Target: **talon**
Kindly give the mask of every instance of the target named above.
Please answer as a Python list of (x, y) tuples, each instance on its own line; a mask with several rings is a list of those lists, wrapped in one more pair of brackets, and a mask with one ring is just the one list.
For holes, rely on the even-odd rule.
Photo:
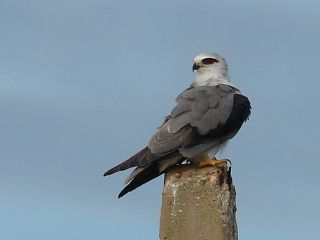
[(228, 162), (229, 162), (231, 168), (232, 164), (231, 160), (227, 159), (224, 159)]

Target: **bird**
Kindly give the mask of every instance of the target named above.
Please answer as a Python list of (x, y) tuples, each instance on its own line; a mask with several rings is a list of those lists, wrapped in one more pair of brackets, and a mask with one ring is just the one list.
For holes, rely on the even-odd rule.
[(203, 167), (209, 165), (215, 166), (227, 163), (227, 159), (216, 159), (215, 155), (226, 146), (229, 140), (237, 134), (244, 122), (248, 120), (251, 113), (251, 107), (249, 99), (230, 81), (227, 62), (223, 57), (216, 53), (208, 52), (197, 55), (193, 60), (192, 70), (195, 74), (195, 79), (190, 86), (179, 95), (176, 99), (176, 104), (168, 116), (166, 116), (162, 124), (156, 131), (149, 140), (148, 145), (125, 161), (105, 172), (104, 176), (110, 175), (120, 171), (135, 167), (131, 174), (125, 179), (125, 186), (118, 196), (118, 199), (131, 191), (157, 177), (164, 173), (169, 169), (177, 165), (185, 163), (193, 164), (197, 167)]

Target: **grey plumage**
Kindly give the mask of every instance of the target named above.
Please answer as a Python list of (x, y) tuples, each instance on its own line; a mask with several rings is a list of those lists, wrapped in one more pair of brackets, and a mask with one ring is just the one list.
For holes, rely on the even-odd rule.
[[(219, 124), (224, 124), (227, 120), (232, 110), (234, 94), (239, 93), (237, 89), (233, 87), (225, 85), (218, 85), (216, 86), (206, 86), (194, 88), (192, 87), (184, 91), (177, 99), (177, 104), (167, 118), (167, 119), (149, 141), (148, 147), (152, 153), (160, 153), (182, 148), (184, 152), (188, 152), (188, 146), (194, 136), (194, 131), (203, 136), (211, 130), (217, 128)], [(194, 157), (194, 154), (188, 154), (187, 158)], [(199, 153), (195, 150), (195, 154)]]
[(190, 124), (192, 127), (196, 127), (200, 134), (203, 135), (207, 133), (212, 129), (216, 128), (220, 124), (224, 124), (231, 112), (233, 104), (233, 95), (240, 92), (235, 88), (223, 84), (215, 86), (204, 86), (185, 90), (178, 98), (176, 107), (172, 110), (170, 119), (168, 125), (168, 130), (173, 133), (179, 131), (184, 125)]
[[(220, 78), (217, 84), (206, 84), (201, 86), (194, 84), (179, 95), (176, 100), (176, 105), (169, 115), (151, 138), (147, 147), (143, 149), (127, 160), (111, 169), (104, 174), (104, 176), (133, 167), (137, 167), (126, 180), (127, 185), (119, 195), (120, 197), (139, 186), (152, 179), (160, 175), (169, 168), (187, 159), (191, 160), (199, 155), (210, 151), (214, 151), (213, 156), (218, 149), (237, 133), (243, 122), (247, 119), (250, 114), (250, 102), (245, 96), (241, 95), (240, 91), (226, 80), (222, 82)], [(214, 73), (219, 70), (225, 79), (227, 77), (226, 72), (227, 67), (225, 61), (217, 55), (209, 55), (218, 59), (215, 64), (222, 64)], [(204, 79), (199, 79), (200, 83)], [(212, 79), (213, 83), (216, 80)]]

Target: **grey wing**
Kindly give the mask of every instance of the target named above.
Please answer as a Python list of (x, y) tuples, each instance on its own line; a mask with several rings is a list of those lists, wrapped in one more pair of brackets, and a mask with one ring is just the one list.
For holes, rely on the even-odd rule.
[[(212, 132), (227, 121), (232, 111), (234, 95), (240, 91), (235, 88), (227, 85), (219, 85), (217, 86), (207, 86), (191, 88), (184, 91), (177, 99), (177, 104), (166, 119), (166, 120), (156, 133), (153, 136), (150, 141), (148, 146), (153, 153), (169, 152), (175, 149), (179, 149), (180, 152), (186, 152), (186, 157), (192, 157), (192, 155), (197, 154), (210, 148), (215, 144), (214, 141), (201, 142), (201, 136), (205, 137), (211, 130)], [(191, 142), (195, 151), (191, 152), (186, 151)], [(197, 136), (198, 141), (198, 146), (195, 146), (194, 139)], [(217, 139), (218, 142), (222, 141), (221, 139)]]
[(162, 174), (168, 168), (188, 158), (191, 158), (212, 148), (222, 143), (232, 137), (240, 128), (242, 124), (248, 117), (251, 109), (249, 100), (233, 87), (226, 85), (220, 85), (212, 87), (196, 87), (185, 90), (177, 99), (177, 104), (158, 130), (152, 137), (149, 142), (148, 147), (146, 147), (127, 160), (112, 168), (105, 173), (104, 176), (133, 167), (137, 167), (127, 179), (128, 184), (120, 193), (118, 197), (121, 197), (127, 193)]

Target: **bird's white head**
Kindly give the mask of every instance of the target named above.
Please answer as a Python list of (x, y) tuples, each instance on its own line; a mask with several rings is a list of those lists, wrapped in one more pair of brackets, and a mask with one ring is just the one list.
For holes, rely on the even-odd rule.
[(193, 71), (196, 71), (196, 79), (193, 85), (198, 86), (213, 86), (219, 84), (226, 84), (230, 85), (230, 80), (228, 74), (228, 69), (227, 64), (224, 58), (221, 56), (215, 53), (201, 53), (194, 58), (193, 63)]

